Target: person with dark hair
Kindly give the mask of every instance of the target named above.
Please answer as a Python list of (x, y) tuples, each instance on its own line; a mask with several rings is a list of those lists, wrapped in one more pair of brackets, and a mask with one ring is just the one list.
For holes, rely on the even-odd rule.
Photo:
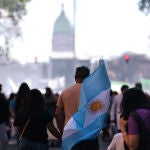
[(112, 128), (114, 133), (112, 134), (118, 133), (116, 132), (120, 132), (119, 120), (120, 118), (120, 102), (121, 104), (123, 94), (129, 87), (129, 86), (125, 84), (123, 85), (122, 85), (120, 89), (121, 91), (122, 92), (118, 94), (113, 97), (113, 99), (110, 110), (110, 120), (111, 128)]
[(8, 99), (9, 103), (9, 107), (10, 117), (15, 118), (15, 112), (16, 98), (16, 94), (15, 93), (11, 93), (9, 97), (9, 101)]
[[(124, 93), (123, 94), (123, 98), (121, 104), (120, 111), (121, 109), (120, 127), (125, 143), (127, 146), (129, 150), (149, 150), (150, 148), (150, 136), (147, 140), (146, 138), (147, 136), (150, 132), (150, 103), (146, 97), (144, 93), (141, 89), (134, 88), (130, 88)], [(141, 137), (142, 133), (147, 129), (147, 131), (145, 135)], [(145, 142), (144, 145), (143, 144), (142, 146), (143, 142)], [(143, 127), (145, 128), (143, 131)], [(141, 124), (142, 121), (142, 126)], [(138, 119), (137, 117), (138, 115)]]
[(136, 82), (135, 84), (135, 88), (142, 90), (143, 90), (142, 85), (140, 82)]
[(9, 125), (7, 127), (7, 134), (9, 139), (13, 138), (12, 137), (12, 134), (14, 130), (13, 131), (13, 126), (12, 126), (15, 115), (15, 93), (11, 92), (7, 100), (9, 108)]
[(9, 109), (7, 100), (5, 96), (2, 92), (2, 84), (0, 84), (0, 135), (1, 149), (3, 150), (7, 150), (8, 148), (8, 137), (6, 129), (6, 126), (9, 122)]
[(146, 92), (144, 92), (142, 85), (142, 83), (140, 82), (136, 82), (135, 84), (135, 88), (142, 90), (145, 94), (149, 101), (150, 101), (150, 95)]
[[(77, 82), (73, 85), (64, 90), (60, 95), (57, 103), (56, 112), (56, 119), (58, 126), (59, 129), (61, 134), (63, 134), (63, 131), (64, 127), (67, 123), (73, 114), (74, 114), (78, 111), (78, 107), (80, 98), (80, 94), (82, 83), (85, 78), (89, 76), (90, 72), (89, 68), (85, 67), (86, 66), (76, 67), (75, 78), (75, 82)], [(97, 138), (90, 140), (85, 140), (75, 145), (72, 149), (73, 150), (89, 150), (93, 149), (95, 150), (99, 150), (99, 146), (98, 137)], [(65, 118), (64, 116), (65, 114)]]
[(52, 90), (50, 87), (46, 87), (45, 90), (45, 92), (43, 96), (44, 96), (44, 100), (46, 105), (46, 108), (49, 109), (47, 110), (51, 112), (53, 116), (55, 116), (56, 104), (56, 100)]
[(21, 83), (17, 93), (16, 96), (15, 112), (15, 113), (21, 108), (23, 101), (24, 97), (27, 95), (30, 90), (30, 89), (27, 83), (23, 82), (24, 83)]
[(51, 133), (56, 137), (60, 139), (61, 138), (60, 134), (53, 124), (53, 116), (45, 109), (45, 105), (42, 93), (37, 89), (32, 89), (27, 95), (24, 100), (23, 103), (22, 108), (17, 112), (16, 117), (14, 123), (14, 125), (19, 133), (20, 136), (22, 136), (21, 138), (18, 146), (19, 150), (48, 150), (48, 140), (47, 127)]
[[(63, 132), (63, 128), (64, 126), (68, 121), (72, 115), (73, 114), (77, 112), (78, 110), (79, 101), (80, 93), (81, 86), (84, 79), (85, 78), (90, 74), (90, 72), (88, 68), (84, 66), (83, 66), (76, 68), (75, 79), (75, 81), (76, 83), (63, 91), (59, 97), (57, 102), (56, 111), (55, 116), (56, 114), (56, 119), (58, 126), (59, 129), (62, 135)], [(65, 113), (65, 121), (64, 119), (63, 121), (64, 117), (61, 115), (64, 115)]]

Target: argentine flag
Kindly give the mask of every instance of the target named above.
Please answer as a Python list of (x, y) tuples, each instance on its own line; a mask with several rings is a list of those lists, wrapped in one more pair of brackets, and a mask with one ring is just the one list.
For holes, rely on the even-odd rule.
[(83, 81), (81, 89), (80, 100), (78, 111), (78, 112), (73, 115), (65, 126), (62, 138), (62, 146), (63, 150), (71, 150), (72, 147), (81, 141), (85, 140), (89, 140), (97, 137), (102, 129), (106, 126), (106, 121), (108, 114), (110, 92), (110, 89), (111, 85), (108, 77), (104, 61), (102, 59), (99, 66), (91, 75), (90, 75)]

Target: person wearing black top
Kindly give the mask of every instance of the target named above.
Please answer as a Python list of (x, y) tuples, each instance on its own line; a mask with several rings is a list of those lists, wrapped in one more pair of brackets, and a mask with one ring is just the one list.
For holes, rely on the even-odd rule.
[(16, 95), (16, 101), (15, 108), (15, 112), (16, 114), (18, 110), (19, 112), (20, 107), (21, 108), (24, 98), (28, 93), (30, 90), (30, 89), (27, 83), (26, 82), (22, 82), (20, 85)]
[(9, 121), (8, 117), (9, 119), (9, 109), (7, 101), (5, 96), (2, 92), (2, 84), (0, 84), (0, 135), (1, 149), (3, 150), (7, 150), (8, 148), (8, 138), (6, 128), (6, 123), (7, 125)]
[[(27, 95), (24, 100), (23, 103), (22, 108), (17, 112), (16, 117), (14, 123), (14, 125), (20, 134), (23, 133), (22, 137), (19, 143), (18, 148), (20, 150), (48, 150), (48, 142), (47, 127), (51, 133), (57, 138), (60, 139), (60, 134), (54, 126), (53, 121), (53, 116), (45, 108), (44, 101), (43, 97), (41, 93), (38, 89), (32, 89)], [(27, 123), (28, 119), (29, 121), (25, 129), (24, 128), (26, 123)], [(24, 130), (24, 133), (23, 130), (23, 128)]]

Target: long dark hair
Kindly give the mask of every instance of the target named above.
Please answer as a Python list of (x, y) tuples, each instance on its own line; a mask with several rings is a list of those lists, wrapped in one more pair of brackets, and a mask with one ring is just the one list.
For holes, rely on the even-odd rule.
[(22, 106), (23, 100), (26, 95), (27, 95), (30, 90), (30, 89), (27, 83), (26, 82), (22, 82), (24, 83), (21, 83), (17, 93), (16, 96), (16, 101), (15, 112), (17, 112)]
[(124, 119), (128, 119), (129, 116), (131, 112), (132, 112), (140, 108), (145, 108), (150, 109), (150, 103), (146, 97), (145, 93), (141, 90), (136, 88), (131, 88), (127, 90), (123, 93), (123, 96), (120, 108), (121, 112), (121, 117), (124, 117)]
[(35, 116), (40, 113), (40, 112), (44, 107), (44, 101), (42, 93), (37, 89), (32, 89), (25, 98), (23, 102), (22, 110), (23, 112), (26, 116), (31, 118)]

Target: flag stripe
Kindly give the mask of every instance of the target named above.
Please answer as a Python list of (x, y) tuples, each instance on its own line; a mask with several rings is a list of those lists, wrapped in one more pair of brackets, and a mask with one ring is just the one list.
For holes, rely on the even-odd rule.
[(101, 61), (101, 63), (99, 67), (89, 76), (84, 80), (82, 85), (80, 98), (79, 109), (79, 110), (84, 106), (86, 105), (88, 101), (89, 101), (94, 98), (96, 94), (97, 95), (102, 91), (106, 89), (110, 88), (110, 83), (107, 73), (105, 66), (104, 61)]
[[(104, 113), (103, 115), (98, 117), (94, 122), (95, 123), (88, 126), (83, 130), (78, 129), (78, 132), (75, 132), (75, 134), (72, 134), (70, 138), (70, 136), (67, 138), (63, 139), (62, 146), (63, 150), (71, 150), (72, 147), (80, 141), (84, 139), (88, 139), (89, 140), (95, 138), (99, 135), (101, 128), (104, 128), (106, 126), (106, 122), (105, 120), (108, 115), (108, 113)], [(71, 140), (74, 139), (73, 141)], [(92, 132), (89, 132), (90, 131)]]
[[(82, 109), (77, 113), (71, 117), (71, 118), (66, 125), (64, 129), (65, 134), (63, 134), (63, 138), (66, 138), (72, 134), (79, 131), (76, 129), (84, 128), (80, 125), (80, 121), (83, 119), (80, 117), (84, 112), (84, 116), (85, 122), (84, 127), (88, 126), (91, 123), (100, 115), (101, 115), (106, 112), (107, 112), (109, 105), (109, 101), (104, 101), (109, 95), (109, 93), (110, 89), (106, 90), (102, 92), (97, 96), (94, 98), (96, 99), (98, 98), (103, 99), (104, 103), (105, 103), (101, 111), (96, 114), (97, 113), (91, 114), (90, 115), (88, 108), (87, 110), (88, 105), (90, 105), (90, 101), (89, 103), (84, 109)], [(88, 119), (87, 121), (85, 120)]]

